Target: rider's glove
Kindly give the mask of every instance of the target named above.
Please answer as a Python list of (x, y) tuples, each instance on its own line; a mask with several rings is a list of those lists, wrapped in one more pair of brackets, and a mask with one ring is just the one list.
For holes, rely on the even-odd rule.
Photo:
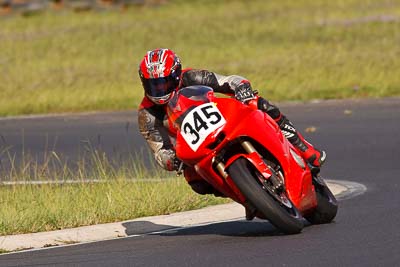
[(235, 98), (243, 103), (245, 103), (256, 98), (250, 84), (248, 83), (241, 83), (235, 90)]

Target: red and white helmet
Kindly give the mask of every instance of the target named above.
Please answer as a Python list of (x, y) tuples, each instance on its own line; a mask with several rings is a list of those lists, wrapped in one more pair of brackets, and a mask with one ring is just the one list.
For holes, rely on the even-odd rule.
[(171, 50), (167, 49), (155, 49), (147, 52), (139, 66), (139, 74), (146, 96), (154, 103), (160, 105), (166, 104), (172, 96), (172, 93), (179, 85), (181, 73), (181, 65), (179, 57)]

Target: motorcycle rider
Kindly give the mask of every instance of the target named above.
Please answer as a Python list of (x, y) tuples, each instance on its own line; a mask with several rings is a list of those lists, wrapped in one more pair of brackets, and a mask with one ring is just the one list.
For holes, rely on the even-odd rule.
[[(224, 76), (207, 70), (187, 69), (182, 69), (180, 58), (171, 49), (155, 49), (146, 53), (139, 66), (139, 74), (144, 90), (145, 95), (139, 107), (138, 114), (138, 118), (139, 130), (147, 142), (155, 156), (156, 161), (160, 166), (169, 171), (177, 170), (182, 162), (175, 156), (174, 142), (174, 138), (168, 130), (168, 120), (166, 110), (166, 105), (173, 95), (175, 91), (186, 86), (197, 85), (202, 85), (211, 87), (215, 92), (222, 93), (233, 96), (238, 100), (245, 104), (251, 100), (256, 99), (258, 109), (266, 113), (276, 121), (285, 137), (296, 147), (303, 158), (314, 167), (320, 167), (324, 162), (326, 158), (326, 153), (315, 148), (308, 142), (303, 137), (295, 128), (285, 115), (281, 113), (277, 106), (259, 96), (254, 94), (250, 82), (246, 79), (237, 75)], [(184, 168), (184, 174), (185, 178), (194, 191), (200, 194), (210, 194), (221, 195), (214, 188), (199, 176), (193, 168)]]

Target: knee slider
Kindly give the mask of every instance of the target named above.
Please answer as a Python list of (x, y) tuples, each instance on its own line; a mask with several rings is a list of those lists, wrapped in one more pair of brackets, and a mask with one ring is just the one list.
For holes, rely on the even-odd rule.
[(269, 104), (267, 100), (261, 97), (259, 97), (257, 103), (257, 107), (258, 109), (263, 111), (266, 112), (267, 112)]
[(279, 109), (275, 106), (265, 99), (259, 96), (257, 104), (258, 109), (266, 113), (272, 118), (277, 121), (278, 120), (282, 118), (281, 113)]
[(191, 186), (192, 190), (199, 194), (203, 195), (207, 194), (211, 194), (215, 192), (215, 190), (211, 185), (204, 181), (192, 181), (188, 183)]

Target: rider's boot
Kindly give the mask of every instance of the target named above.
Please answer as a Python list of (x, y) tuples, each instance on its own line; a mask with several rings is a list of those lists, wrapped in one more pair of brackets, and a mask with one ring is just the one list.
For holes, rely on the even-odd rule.
[(298, 131), (296, 136), (290, 140), (288, 139), (300, 152), (302, 157), (310, 164), (315, 167), (320, 167), (325, 163), (326, 159), (326, 152), (317, 149), (312, 145), (304, 139), (304, 138)]
[(259, 96), (257, 105), (260, 110), (265, 112), (272, 118), (276, 121), (285, 137), (287, 138), (289, 142), (293, 144), (298, 150), (303, 158), (309, 163), (313, 166), (319, 168), (324, 163), (326, 159), (326, 155), (325, 151), (318, 150), (312, 145), (304, 139), (304, 137), (297, 131), (293, 125), (280, 111), (277, 107), (269, 102), (265, 99)]
[(318, 150), (312, 145), (304, 139), (304, 137), (296, 130), (291, 122), (283, 115), (282, 115), (278, 123), (282, 132), (289, 142), (293, 144), (297, 148), (301, 155), (307, 162), (313, 166), (318, 168), (322, 166), (326, 159), (326, 155), (325, 151)]
[(247, 221), (250, 221), (254, 219), (256, 215), (256, 209), (252, 207), (248, 206), (245, 206), (245, 217)]

